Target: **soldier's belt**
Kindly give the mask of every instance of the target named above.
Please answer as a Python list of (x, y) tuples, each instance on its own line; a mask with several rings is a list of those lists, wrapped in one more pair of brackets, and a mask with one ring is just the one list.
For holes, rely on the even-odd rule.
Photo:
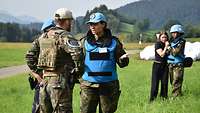
[(51, 77), (55, 77), (59, 75), (60, 73), (61, 72), (56, 72), (48, 71), (44, 71), (43, 77), (44, 76), (45, 77), (50, 76)]
[(173, 64), (170, 63), (169, 65), (175, 67), (179, 66), (182, 67), (183, 67), (183, 63)]
[(109, 81), (111, 82), (97, 83), (91, 82), (81, 79), (80, 78), (81, 87), (88, 87), (99, 88), (101, 86), (108, 86), (108, 87), (113, 84), (119, 84), (119, 80)]
[(158, 63), (162, 63), (162, 62), (154, 60), (156, 61), (153, 62)]

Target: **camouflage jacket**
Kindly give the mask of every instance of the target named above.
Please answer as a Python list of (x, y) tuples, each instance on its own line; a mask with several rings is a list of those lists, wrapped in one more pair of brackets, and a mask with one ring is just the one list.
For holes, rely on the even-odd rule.
[[(179, 55), (184, 55), (185, 45), (186, 41), (181, 37), (178, 37), (171, 42), (171, 45), (170, 54), (174, 56)], [(175, 43), (174, 46), (172, 43)]]
[(38, 42), (39, 35), (37, 35), (35, 40), (32, 42), (32, 46), (27, 52), (25, 57), (26, 59), (27, 64), (30, 69), (35, 72), (38, 70), (37, 66), (39, 54), (40, 49), (39, 44), (39, 40)]
[[(70, 67), (74, 67), (74, 63), (75, 59), (77, 61), (79, 58), (72, 59), (74, 58), (73, 55), (78, 55), (75, 57), (79, 57), (79, 48), (77, 48), (72, 44), (77, 44), (78, 46), (78, 41), (74, 39), (74, 37), (68, 32), (60, 28), (56, 27), (55, 27), (45, 34), (42, 34), (45, 36), (41, 36), (38, 40), (39, 40), (40, 52), (39, 57), (38, 66), (46, 70), (46, 69), (51, 68), (51, 64), (54, 69), (52, 70), (57, 70), (59, 68), (63, 68), (67, 63), (69, 66)], [(44, 66), (41, 64), (44, 63)]]
[(28, 67), (33, 71), (35, 71), (39, 69), (37, 68), (44, 69), (45, 71), (46, 67), (43, 68), (43, 67), (38, 66), (38, 62), (41, 51), (41, 43), (40, 43), (42, 38), (45, 38), (45, 36), (49, 36), (54, 37), (54, 35), (58, 35), (58, 51), (56, 58), (57, 59), (56, 62), (56, 69), (54, 70), (58, 70), (61, 68), (62, 68), (61, 70), (66, 70), (67, 67), (67, 70), (72, 70), (76, 67), (78, 68), (82, 66), (82, 58), (81, 60), (82, 54), (82, 49), (76, 45), (80, 43), (68, 32), (62, 29), (57, 27), (53, 27), (47, 32), (46, 32), (39, 36), (33, 41), (32, 46), (26, 55), (26, 59)]

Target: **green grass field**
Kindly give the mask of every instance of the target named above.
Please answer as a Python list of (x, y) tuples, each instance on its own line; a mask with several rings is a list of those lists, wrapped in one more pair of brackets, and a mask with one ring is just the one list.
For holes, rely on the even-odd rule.
[(5, 67), (16, 65), (20, 65), (25, 63), (25, 54), (29, 47), (30, 49), (31, 45), (30, 43), (0, 43), (0, 68)]
[(134, 49), (138, 50), (137, 49), (141, 50), (145, 48), (147, 46), (153, 45), (155, 43), (141, 43), (143, 44), (135, 43), (125, 43), (124, 46), (124, 48), (128, 50)]
[[(121, 88), (122, 92), (119, 103), (117, 113), (199, 113), (200, 109), (200, 90), (199, 86), (200, 86), (199, 78), (200, 72), (199, 73), (200, 67), (200, 62), (195, 62), (192, 68), (185, 69), (185, 73), (184, 82), (183, 88), (184, 96), (181, 97), (174, 100), (171, 99), (171, 88), (169, 84), (169, 99), (163, 102), (159, 97), (155, 102), (151, 104), (148, 103), (148, 100), (150, 88), (151, 71), (152, 61), (146, 61), (135, 59), (139, 57), (135, 54), (131, 59), (128, 67), (123, 69), (118, 70), (119, 74), (119, 78), (121, 82)], [(1, 79), (0, 80), (0, 113), (31, 113), (31, 106), (33, 98), (33, 94), (34, 92), (30, 90), (29, 85), (27, 81), (27, 74), (22, 74), (17, 76)], [(0, 43), (0, 68), (9, 66), (16, 65), (24, 64), (25, 62), (24, 56), (26, 52), (31, 45), (30, 43)], [(79, 85), (76, 85), (74, 92), (74, 113), (79, 113)], [(149, 45), (149, 42), (143, 45), (139, 45), (136, 43), (129, 43), (124, 45), (128, 49), (142, 49), (145, 45)]]
[[(195, 62), (192, 68), (185, 69), (185, 74), (183, 86), (183, 91), (184, 95), (174, 100), (171, 99), (171, 88), (169, 84), (169, 100), (164, 101), (159, 98), (151, 104), (148, 103), (150, 88), (151, 71), (152, 61), (148, 61), (133, 59), (136, 57), (132, 57), (129, 66), (126, 68), (118, 70), (122, 93), (121, 94), (117, 112), (115, 113), (199, 113), (200, 109), (200, 87), (199, 89), (200, 84), (199, 80), (200, 74), (199, 69), (200, 71), (200, 62)], [(26, 74), (22, 74), (20, 75), (3, 79), (0, 79), (0, 113), (31, 113), (31, 107), (33, 96), (32, 98), (34, 92), (30, 90)], [(73, 103), (74, 109), (74, 113), (79, 113), (79, 85), (76, 85), (74, 92), (74, 98)]]
[[(0, 68), (5, 67), (19, 65), (25, 64), (25, 54), (30, 47), (31, 47), (31, 43), (1, 43), (0, 41)], [(125, 43), (124, 46), (127, 50), (132, 49), (142, 49), (148, 45), (152, 45), (154, 43), (143, 43), (140, 45), (137, 43)], [(200, 38), (187, 38), (186, 40), (191, 42), (195, 42), (196, 41), (200, 42)], [(123, 24), (122, 26), (130, 27), (130, 25), (127, 25)]]
[(186, 41), (193, 42), (200, 42), (200, 38), (186, 38)]
[[(0, 68), (12, 66), (25, 64), (25, 55), (27, 51), (31, 46), (31, 43), (0, 43)], [(127, 43), (123, 45), (125, 46), (124, 47), (128, 50), (129, 49), (142, 49), (146, 46), (148, 45), (152, 45), (152, 43), (144, 43), (141, 45), (140, 45), (137, 43)]]

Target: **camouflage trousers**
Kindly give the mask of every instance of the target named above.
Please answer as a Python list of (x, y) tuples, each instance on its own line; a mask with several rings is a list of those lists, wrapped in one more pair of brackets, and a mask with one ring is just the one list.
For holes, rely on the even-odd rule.
[(114, 113), (117, 109), (118, 102), (121, 91), (118, 89), (120, 89), (119, 82), (118, 80), (107, 83), (100, 84), (96, 84), (85, 81), (81, 81), (80, 84), (81, 90), (80, 97), (81, 95), (80, 109), (80, 113), (96, 113), (96, 110), (98, 103), (100, 107), (99, 108), (100, 113)]
[(37, 84), (35, 88), (34, 96), (34, 100), (32, 106), (32, 113), (39, 113), (39, 90), (40, 92), (39, 84)]
[(181, 65), (179, 65), (169, 64), (169, 71), (170, 81), (172, 85), (172, 94), (174, 97), (182, 95), (182, 87), (184, 72), (184, 67)]
[(72, 104), (72, 98), (73, 88), (70, 88), (69, 84), (68, 83), (66, 78), (60, 74), (61, 75), (59, 75), (55, 77), (45, 77), (46, 84), (42, 87), (40, 87), (40, 97), (39, 95), (40, 101), (40, 113), (73, 113)]

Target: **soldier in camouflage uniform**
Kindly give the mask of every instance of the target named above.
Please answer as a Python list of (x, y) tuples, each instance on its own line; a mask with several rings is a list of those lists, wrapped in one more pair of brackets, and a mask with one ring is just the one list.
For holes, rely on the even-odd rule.
[(116, 37), (112, 36), (111, 32), (107, 27), (106, 28), (107, 24), (105, 17), (102, 13), (95, 13), (90, 16), (90, 20), (86, 23), (88, 24), (90, 29), (85, 37), (82, 39), (84, 48), (85, 56), (85, 63), (84, 73), (81, 80), (80, 81), (81, 95), (81, 99), (80, 112), (83, 113), (95, 113), (98, 103), (100, 106), (99, 108), (101, 113), (114, 113), (117, 109), (118, 102), (120, 94), (121, 93), (118, 78), (116, 67), (116, 62), (121, 68), (128, 65), (129, 61), (128, 55), (124, 50), (121, 43), (120, 42)]
[(170, 55), (168, 57), (169, 71), (170, 81), (172, 85), (172, 93), (174, 97), (182, 95), (182, 91), (181, 91), (183, 79), (184, 71), (184, 67), (183, 63), (185, 58), (184, 52), (185, 46), (185, 42), (186, 42), (183, 37), (184, 33), (183, 29), (181, 25), (173, 25), (170, 30), (171, 36), (172, 34), (172, 39), (170, 45), (169, 52), (170, 50)]
[[(38, 74), (40, 76), (35, 76), (38, 78), (36, 79), (31, 76), (29, 76), (29, 82), (32, 90), (35, 89), (34, 99), (32, 107), (32, 113), (39, 113), (39, 85), (38, 80), (43, 80), (41, 79), (42, 75), (42, 69), (37, 68), (38, 59), (39, 55), (39, 45), (38, 38), (40, 36), (37, 36), (37, 38), (33, 41), (32, 46), (28, 52), (27, 51), (26, 58), (27, 64), (31, 71), (32, 71)], [(42, 26), (41, 30), (44, 34), (44, 32), (48, 32), (48, 31), (51, 27), (55, 26), (53, 19), (49, 19), (45, 21)]]
[[(43, 75), (40, 81), (39, 79), (40, 92), (39, 95), (40, 113), (73, 113), (72, 104), (72, 96), (74, 84), (74, 76), (79, 70), (79, 68), (81, 64), (80, 59), (81, 59), (81, 55), (80, 42), (78, 41), (70, 34), (71, 26), (72, 19), (73, 19), (71, 11), (68, 10), (64, 8), (57, 9), (54, 16), (55, 20), (56, 26), (51, 28), (48, 32), (43, 33), (38, 39), (40, 49), (39, 50), (39, 55), (38, 59), (37, 68), (41, 68), (43, 71)], [(31, 73), (37, 78), (38, 74), (34, 72)]]

